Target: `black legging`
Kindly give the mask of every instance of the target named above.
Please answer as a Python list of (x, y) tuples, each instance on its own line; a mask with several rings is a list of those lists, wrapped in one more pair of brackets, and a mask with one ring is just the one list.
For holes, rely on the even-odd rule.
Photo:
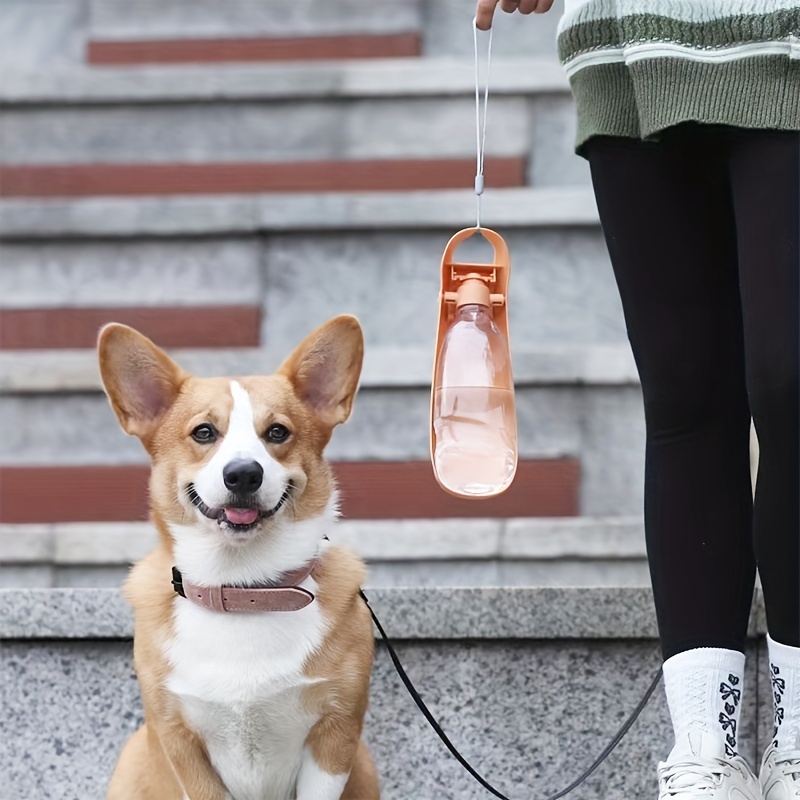
[[(642, 383), (647, 434), (645, 466), (645, 526), (649, 561), (664, 659), (694, 647), (719, 647), (743, 651), (757, 563), (764, 591), (770, 636), (784, 644), (800, 647), (800, 406), (798, 388), (800, 368), (800, 133), (753, 131), (687, 124), (670, 129), (653, 142), (598, 136), (586, 145), (602, 223), (621, 297), (629, 336)], [(758, 434), (760, 456), (755, 503), (751, 499), (748, 444), (751, 414)]]

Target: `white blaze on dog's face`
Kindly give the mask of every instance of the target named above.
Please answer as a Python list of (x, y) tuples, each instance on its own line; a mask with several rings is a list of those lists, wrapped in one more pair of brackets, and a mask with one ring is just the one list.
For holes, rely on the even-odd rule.
[[(233, 402), (226, 419), (220, 419), (216, 426), (210, 419), (202, 421), (192, 430), (191, 438), (213, 454), (197, 471), (185, 490), (189, 499), (200, 514), (228, 532), (233, 537), (245, 537), (263, 521), (278, 514), (294, 490), (300, 496), (308, 483), (301, 464), (293, 465), (290, 460), (284, 465), (280, 460), (293, 437), (298, 438), (295, 429), (302, 426), (278, 409), (287, 405), (286, 401), (276, 398), (270, 403), (260, 403), (261, 394), (255, 385), (253, 398), (240, 381), (231, 381), (229, 387)], [(256, 407), (262, 412), (256, 416)]]
[(307, 337), (274, 375), (234, 379), (190, 377), (147, 338), (125, 326), (113, 324), (102, 329), (99, 345), (101, 371), (108, 396), (124, 430), (141, 438), (152, 459), (151, 502), (154, 514), (169, 525), (198, 525), (216, 531), (232, 543), (247, 541), (269, 529), (272, 522), (285, 514), (298, 521), (324, 514), (333, 492), (332, 476), (321, 455), (335, 425), (346, 420), (352, 407), (363, 356), (363, 341), (360, 328), (354, 317), (337, 317)]
[[(168, 523), (186, 524), (190, 514), (195, 524), (218, 530), (233, 542), (246, 541), (280, 515), (290, 513), (296, 520), (316, 516), (324, 511), (332, 490), (329, 472), (322, 461), (322, 449), (331, 432), (297, 396), (290, 381), (281, 375), (262, 378), (191, 380), (183, 386), (154, 441), (153, 483), (154, 505)], [(176, 499), (180, 508), (169, 507)]]

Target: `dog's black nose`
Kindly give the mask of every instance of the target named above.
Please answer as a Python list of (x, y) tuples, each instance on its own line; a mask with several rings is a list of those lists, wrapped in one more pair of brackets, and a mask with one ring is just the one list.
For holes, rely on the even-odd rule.
[(223, 479), (226, 486), (229, 490), (238, 494), (251, 494), (258, 490), (263, 480), (263, 469), (259, 463), (253, 460), (237, 459), (227, 464), (223, 470)]

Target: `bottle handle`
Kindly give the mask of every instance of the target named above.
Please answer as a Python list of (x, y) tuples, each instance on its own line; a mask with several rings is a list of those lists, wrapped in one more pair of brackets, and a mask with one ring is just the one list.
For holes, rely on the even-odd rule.
[(453, 262), (453, 254), (458, 245), (475, 235), (480, 234), (492, 245), (494, 253), (493, 264), (510, 268), (510, 259), (508, 247), (503, 237), (494, 230), (482, 227), (471, 227), (459, 231), (451, 237), (445, 248), (442, 259), (442, 264)]

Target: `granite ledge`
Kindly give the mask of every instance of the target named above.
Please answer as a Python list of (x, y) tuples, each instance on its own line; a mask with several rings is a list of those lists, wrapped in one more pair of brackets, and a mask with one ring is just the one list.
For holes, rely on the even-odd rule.
[[(650, 588), (574, 588), (516, 587), (512, 588), (391, 588), (370, 590), (368, 599), (390, 637), (397, 640), (504, 639), (654, 639), (657, 635)], [(132, 636), (132, 615), (118, 589), (0, 589), (0, 639), (126, 639)], [(757, 636), (766, 633), (763, 599), (759, 591), (755, 596), (750, 623), (750, 636)]]

